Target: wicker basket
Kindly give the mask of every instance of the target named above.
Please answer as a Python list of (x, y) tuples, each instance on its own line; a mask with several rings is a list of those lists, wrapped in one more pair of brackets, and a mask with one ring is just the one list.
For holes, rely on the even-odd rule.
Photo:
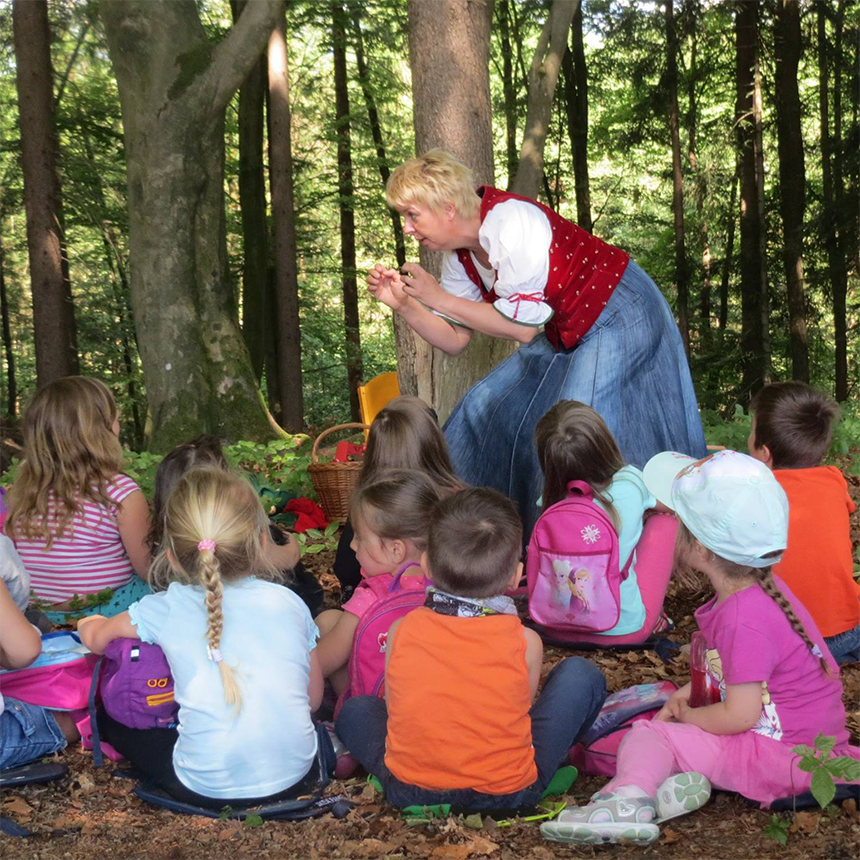
[(357, 423), (347, 423), (332, 427), (322, 432), (314, 442), (311, 455), (312, 462), (307, 468), (319, 500), (320, 505), (327, 519), (344, 522), (347, 518), (349, 496), (357, 484), (363, 464), (359, 461), (342, 463), (338, 462), (318, 463), (318, 448), (323, 438), (335, 431), (351, 428), (369, 430), (368, 425)]

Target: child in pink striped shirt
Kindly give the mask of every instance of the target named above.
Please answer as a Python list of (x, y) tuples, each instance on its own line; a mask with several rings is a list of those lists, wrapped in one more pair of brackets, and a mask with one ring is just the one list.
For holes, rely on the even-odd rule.
[(95, 379), (78, 376), (59, 379), (39, 389), (29, 403), (23, 421), (24, 458), (10, 493), (6, 532), (12, 538), (30, 576), (31, 589), (42, 602), (50, 604), (52, 620), (64, 620), (60, 614), (71, 609), (74, 597), (83, 598), (110, 589), (113, 597), (85, 611), (116, 615), (149, 590), (145, 580), (151, 557), (145, 540), (150, 523), (147, 503), (138, 485), (121, 471), (125, 459), (120, 445), (116, 403), (106, 385)]

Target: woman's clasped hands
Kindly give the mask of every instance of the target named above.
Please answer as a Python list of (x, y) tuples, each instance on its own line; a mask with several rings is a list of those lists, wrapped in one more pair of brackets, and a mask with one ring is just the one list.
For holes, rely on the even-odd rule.
[(401, 309), (411, 297), (418, 299), (425, 306), (436, 309), (438, 300), (446, 294), (437, 280), (418, 263), (406, 263), (400, 271), (378, 264), (371, 269), (367, 276), (368, 289), (372, 295), (396, 311)]

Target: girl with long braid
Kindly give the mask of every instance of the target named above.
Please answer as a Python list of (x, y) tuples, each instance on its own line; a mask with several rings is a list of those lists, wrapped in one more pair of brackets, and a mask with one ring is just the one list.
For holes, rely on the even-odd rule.
[(127, 728), (103, 713), (98, 716), (102, 736), (153, 782), (178, 800), (210, 808), (254, 805), (301, 793), (314, 772), (319, 743), (331, 746), (328, 737), (316, 731), (310, 716), (322, 699), (323, 681), (314, 649), (318, 633), (305, 604), (290, 590), (270, 580), (277, 575), (266, 560), (267, 520), (256, 493), (244, 479), (217, 467), (193, 468), (181, 477), (165, 502), (162, 545), (150, 572), (150, 582), (167, 589), (140, 599), (120, 615), (107, 619), (99, 615), (81, 620), (79, 630), (83, 643), (100, 654), (111, 640), (126, 637), (156, 644), (163, 649), (174, 679), (179, 729), (140, 729)]
[(784, 491), (764, 463), (733, 451), (721, 451), (701, 461), (670, 452), (655, 455), (644, 468), (644, 483), (658, 500), (675, 511), (681, 522), (676, 545), (676, 566), (681, 574), (703, 573), (716, 594), (694, 614), (707, 643), (709, 664), (720, 661), (721, 702), (699, 707), (690, 707), (691, 684), (678, 689), (654, 721), (636, 721), (619, 748), (616, 777), (585, 806), (565, 809), (555, 821), (542, 824), (542, 834), (552, 840), (585, 844), (624, 840), (646, 845), (659, 837), (658, 823), (698, 808), (707, 801), (712, 787), (739, 793), (765, 807), (776, 799), (809, 791), (811, 774), (798, 769), (797, 745), (812, 746), (819, 733), (834, 740), (832, 755), (860, 759), (860, 748), (850, 745), (838, 668), (811, 616), (772, 570), (787, 546), (788, 504)]

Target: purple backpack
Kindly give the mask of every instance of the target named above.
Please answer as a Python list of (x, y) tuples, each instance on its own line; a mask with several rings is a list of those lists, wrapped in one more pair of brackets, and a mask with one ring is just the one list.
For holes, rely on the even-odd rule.
[[(406, 568), (413, 565), (406, 565), (391, 582), (386, 596), (376, 602), (362, 617), (355, 631), (349, 665), (349, 687), (340, 695), (336, 709), (336, 714), (348, 698), (360, 695), (384, 696), (385, 656), (389, 630), (393, 623), (424, 604), (426, 597), (425, 589), (402, 589), (400, 579)], [(425, 587), (433, 584), (423, 577)]]
[(134, 639), (124, 638), (111, 641), (105, 649), (103, 667), (99, 684), (99, 691), (103, 706), (110, 717), (127, 727), (139, 729), (176, 727), (178, 707), (174, 698), (174, 682), (166, 659), (161, 647)]
[(529, 543), (526, 568), (530, 617), (558, 640), (576, 641), (578, 633), (597, 633), (611, 629), (617, 624), (620, 613), (620, 585), (627, 577), (631, 558), (623, 570), (619, 570), (619, 546), (617, 532), (609, 515), (595, 503), (590, 485), (581, 481), (572, 481), (568, 486), (568, 497), (551, 506), (538, 518)]

